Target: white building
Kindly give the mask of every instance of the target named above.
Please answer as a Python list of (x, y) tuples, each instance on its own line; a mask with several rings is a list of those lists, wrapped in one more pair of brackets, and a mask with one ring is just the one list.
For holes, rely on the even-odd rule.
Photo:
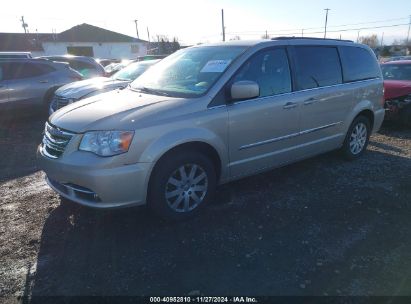
[(43, 33), (39, 34), (11, 33), (0, 33), (0, 51), (28, 51), (32, 52), (33, 56), (54, 55), (63, 55), (68, 54), (89, 56), (97, 58), (124, 59), (133, 59), (147, 54), (147, 41), (146, 41), (84, 23), (57, 34)]

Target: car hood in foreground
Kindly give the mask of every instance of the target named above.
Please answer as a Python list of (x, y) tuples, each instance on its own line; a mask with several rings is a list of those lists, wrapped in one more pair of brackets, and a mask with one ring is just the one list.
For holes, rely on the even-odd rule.
[(385, 80), (384, 83), (384, 89), (385, 91), (384, 96), (385, 100), (396, 98), (411, 94), (411, 81), (395, 80)]
[(126, 87), (130, 81), (122, 80), (116, 80), (111, 78), (103, 77), (96, 77), (98, 78), (93, 78), (75, 82), (67, 84), (59, 88), (55, 93), (58, 96), (66, 98), (79, 99), (86, 97), (87, 95), (97, 91), (106, 91), (113, 90), (117, 88)]
[[(55, 112), (49, 119), (50, 123), (60, 128), (70, 131), (81, 133), (93, 130), (134, 130), (137, 124), (142, 122), (145, 118), (149, 119), (150, 115), (158, 114), (162, 110), (166, 110), (172, 108), (175, 103), (182, 99), (162, 96), (145, 94), (128, 89), (120, 90), (105, 93), (94, 96), (69, 105)], [(166, 100), (168, 106), (159, 108), (160, 104), (163, 104)]]

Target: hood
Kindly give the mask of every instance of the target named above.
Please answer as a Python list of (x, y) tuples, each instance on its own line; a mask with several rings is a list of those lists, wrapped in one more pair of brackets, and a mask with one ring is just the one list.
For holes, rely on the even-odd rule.
[(105, 77), (98, 77), (96, 78), (88, 79), (67, 84), (63, 86), (56, 90), (55, 94), (62, 97), (67, 98), (80, 99), (91, 93), (98, 91), (103, 91), (114, 90), (114, 89), (127, 86), (130, 81), (123, 81)]
[(385, 80), (384, 83), (384, 89), (385, 91), (384, 96), (385, 100), (396, 98), (407, 95), (411, 94), (411, 81), (397, 80)]
[(139, 119), (144, 116), (144, 113), (150, 112), (150, 106), (168, 101), (171, 105), (176, 98), (154, 95), (144, 94), (127, 89), (123, 90), (118, 90), (105, 93), (94, 96), (69, 105), (55, 112), (49, 119), (52, 124), (63, 129), (79, 133), (94, 130), (110, 130), (133, 129)]

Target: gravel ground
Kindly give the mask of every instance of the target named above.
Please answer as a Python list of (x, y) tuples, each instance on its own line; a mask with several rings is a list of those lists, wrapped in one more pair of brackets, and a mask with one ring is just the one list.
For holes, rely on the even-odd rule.
[(219, 188), (216, 199), (201, 216), (186, 222), (173, 224), (161, 222), (144, 208), (137, 208), (106, 211), (88, 209), (60, 199), (45, 183), (43, 174), (36, 165), (35, 152), (44, 125), (43, 121), (33, 119), (26, 122), (19, 122), (0, 127), (0, 296), (19, 295), (183, 295), (192, 294), (221, 295), (411, 295), (411, 131), (394, 126), (384, 126), (380, 133), (372, 136), (368, 150), (362, 159), (354, 162), (343, 161), (336, 153), (330, 153), (292, 165), (228, 184)]

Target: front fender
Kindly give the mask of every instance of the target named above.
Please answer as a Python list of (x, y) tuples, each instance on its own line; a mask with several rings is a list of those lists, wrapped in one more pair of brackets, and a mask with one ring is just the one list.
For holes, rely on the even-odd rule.
[(217, 151), (221, 161), (221, 180), (228, 178), (228, 170), (226, 165), (228, 162), (228, 150), (223, 138), (207, 129), (201, 128), (186, 128), (177, 130), (167, 133), (153, 141), (142, 153), (138, 161), (139, 162), (149, 162), (153, 163), (153, 167), (164, 154), (176, 147), (183, 144), (195, 142), (201, 142), (209, 145)]

